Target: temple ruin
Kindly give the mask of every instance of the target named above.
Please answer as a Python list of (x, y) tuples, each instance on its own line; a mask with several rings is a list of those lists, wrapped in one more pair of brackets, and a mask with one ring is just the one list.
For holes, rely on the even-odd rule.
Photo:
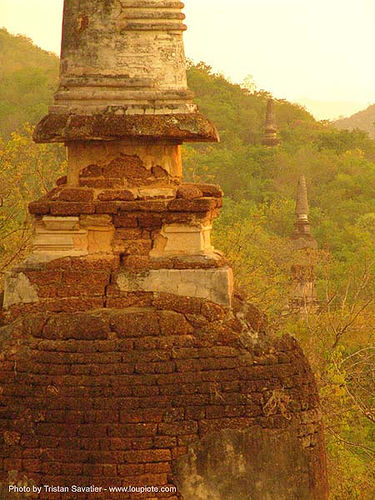
[(309, 219), (309, 207), (306, 180), (304, 175), (301, 175), (298, 182), (296, 205), (296, 215), (295, 230), (292, 236), (292, 244), (294, 251), (294, 256), (292, 268), (292, 275), (293, 287), (292, 296), (290, 302), (290, 309), (294, 311), (305, 312), (312, 311), (318, 307), (318, 302), (315, 281), (315, 263), (317, 255), (318, 245), (316, 240), (311, 234), (311, 225)]
[(278, 130), (275, 113), (274, 106), (274, 101), (272, 98), (267, 101), (266, 116), (264, 130), (264, 135), (263, 139), (262, 144), (266, 146), (273, 147), (280, 145), (280, 140), (278, 136)]
[[(67, 146), (68, 172), (46, 196), (29, 205), (35, 226), (32, 253), (6, 276), (3, 312), (4, 327), (0, 329), (0, 484), (1, 498), (78, 499), (246, 500), (323, 500), (328, 498), (324, 441), (317, 389), (311, 369), (297, 342), (287, 335), (278, 339), (268, 335), (264, 316), (234, 291), (232, 270), (223, 254), (213, 248), (210, 238), (212, 224), (222, 205), (222, 191), (215, 185), (182, 183), (181, 145), (186, 141), (218, 141), (217, 129), (200, 114), (187, 87), (183, 41), (183, 3), (173, 0), (65, 0), (59, 89), (47, 117), (35, 128), (35, 142), (61, 142)], [(130, 492), (110, 492), (112, 487), (132, 487)], [(9, 486), (26, 488), (24, 497)], [(151, 487), (140, 496), (134, 488)]]

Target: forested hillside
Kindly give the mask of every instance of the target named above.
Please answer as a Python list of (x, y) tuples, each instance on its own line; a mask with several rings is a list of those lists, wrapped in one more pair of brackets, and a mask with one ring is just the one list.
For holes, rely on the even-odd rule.
[[(277, 335), (289, 333), (298, 338), (310, 360), (317, 377), (326, 425), (332, 499), (375, 499), (375, 478), (373, 465), (375, 457), (375, 387), (374, 378), (375, 352), (375, 143), (366, 132), (339, 130), (326, 123), (318, 122), (302, 108), (281, 100), (274, 102), (281, 144), (273, 149), (261, 145), (268, 93), (253, 92), (232, 84), (201, 62), (188, 68), (189, 87), (195, 92), (201, 111), (212, 119), (219, 128), (221, 144), (184, 145), (185, 180), (219, 183), (225, 191), (226, 203), (215, 228), (215, 246), (225, 252), (235, 267), (237, 284), (254, 304), (267, 313), (270, 328)], [(25, 38), (12, 36), (0, 29), (0, 181), (0, 198), (4, 201), (0, 211), (0, 273), (14, 263), (25, 251), (29, 239), (27, 203), (49, 189), (65, 168), (63, 147), (54, 145), (35, 146), (31, 139), (32, 126), (45, 113), (57, 83), (58, 58), (35, 47)], [(293, 231), (296, 187), (300, 173), (305, 174), (308, 183), (311, 211), (312, 232), (321, 249), (315, 257), (320, 308), (306, 317), (292, 314), (287, 310), (293, 256), (289, 238)]]
[[(196, 93), (201, 109), (217, 123), (222, 139), (221, 145), (202, 145), (186, 146), (184, 167), (188, 180), (218, 182), (223, 186), (227, 199), (222, 215), (216, 225), (215, 242), (229, 257), (235, 267), (237, 284), (246, 291), (251, 301), (267, 312), (271, 327), (278, 333), (290, 332), (298, 338), (311, 362), (318, 381), (326, 424), (332, 499), (370, 499), (375, 497), (375, 479), (373, 465), (375, 454), (375, 387), (373, 373), (375, 362), (375, 336), (374, 332), (375, 304), (375, 143), (365, 132), (338, 130), (326, 123), (318, 123), (302, 109), (283, 101), (276, 101), (276, 113), (282, 145), (273, 149), (260, 145), (268, 94), (248, 92), (227, 82), (222, 76), (213, 74), (207, 66), (201, 64), (189, 69), (189, 84)], [(301, 172), (307, 177), (311, 207), (312, 231), (321, 249), (315, 257), (320, 309), (305, 318), (299, 318), (284, 311), (291, 288), (290, 278), (293, 259), (289, 238), (293, 231), (296, 185)]]
[(337, 128), (342, 129), (346, 129), (350, 130), (357, 129), (363, 130), (369, 133), (370, 137), (375, 138), (375, 103), (364, 110), (358, 112), (349, 117), (340, 119), (335, 121), (334, 124)]
[(54, 89), (56, 88), (59, 62), (55, 55), (44, 51), (32, 44), (31, 40), (21, 36), (12, 36), (4, 28), (0, 30), (0, 136), (8, 138), (10, 133), (20, 127), (27, 121), (35, 123), (45, 114), (51, 101)]

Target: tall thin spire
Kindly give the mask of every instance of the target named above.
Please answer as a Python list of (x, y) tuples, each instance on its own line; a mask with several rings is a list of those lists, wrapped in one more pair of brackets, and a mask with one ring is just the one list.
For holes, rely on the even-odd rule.
[(295, 242), (295, 246), (299, 248), (317, 248), (317, 242), (311, 235), (310, 226), (310, 222), (308, 217), (309, 213), (309, 208), (307, 188), (305, 176), (301, 174), (298, 183), (295, 215), (296, 213), (295, 231), (292, 238)]
[(310, 232), (309, 209), (307, 186), (305, 176), (301, 174), (298, 183), (295, 214), (296, 214), (295, 230), (292, 239), (294, 251), (292, 270), (293, 290), (289, 305), (290, 309), (303, 313), (316, 307), (318, 304), (315, 286), (315, 275), (314, 271), (316, 256), (315, 250), (317, 250), (318, 246), (317, 242)]
[(269, 99), (267, 105), (266, 117), (265, 124), (265, 132), (264, 137), (262, 143), (267, 146), (276, 146), (280, 144), (280, 141), (277, 135), (277, 127), (275, 114), (274, 109), (274, 103), (273, 99)]

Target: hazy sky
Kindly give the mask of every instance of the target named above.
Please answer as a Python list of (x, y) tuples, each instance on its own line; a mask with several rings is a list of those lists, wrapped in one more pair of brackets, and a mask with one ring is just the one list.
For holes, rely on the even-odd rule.
[[(203, 60), (236, 82), (241, 82), (245, 76), (251, 74), (259, 88), (267, 89), (277, 97), (305, 103), (320, 118), (353, 112), (375, 102), (375, 67), (373, 54), (375, 47), (375, 0), (185, 0), (188, 30), (185, 36), (186, 55), (196, 61)], [(59, 53), (63, 0), (0, 0), (0, 26), (5, 26), (10, 32), (26, 34), (38, 45), (45, 49)], [(337, 104), (327, 106), (322, 112), (312, 101), (333, 101)]]

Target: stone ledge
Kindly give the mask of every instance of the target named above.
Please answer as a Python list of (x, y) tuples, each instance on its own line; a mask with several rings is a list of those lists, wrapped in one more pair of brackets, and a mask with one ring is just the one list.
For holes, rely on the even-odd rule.
[(218, 142), (219, 138), (217, 130), (212, 123), (199, 113), (160, 115), (122, 115), (110, 114), (80, 115), (51, 113), (42, 120), (36, 127), (34, 133), (34, 141), (38, 143), (100, 140), (109, 141), (132, 137), (166, 140), (181, 142), (185, 141), (194, 142)]
[[(43, 199), (29, 203), (29, 212), (33, 215), (45, 215), (50, 214), (58, 216), (72, 216), (100, 214), (112, 214), (116, 215), (120, 212), (126, 213), (131, 212), (154, 213), (179, 213), (183, 212), (188, 213), (208, 213), (222, 206), (222, 199), (205, 197), (191, 200), (182, 198), (172, 199), (153, 199), (129, 201), (120, 201), (120, 197), (125, 198), (131, 192), (124, 190), (108, 190), (100, 193), (100, 199), (92, 202), (82, 201), (61, 201), (60, 194), (53, 194), (57, 199)], [(61, 191), (62, 195), (67, 191), (70, 195), (72, 191), (78, 200), (82, 192), (85, 196), (90, 196), (90, 190), (83, 188), (74, 190), (66, 189)], [(117, 198), (111, 201), (104, 201), (104, 198), (113, 198), (117, 195)], [(108, 196), (104, 195), (108, 192)]]

